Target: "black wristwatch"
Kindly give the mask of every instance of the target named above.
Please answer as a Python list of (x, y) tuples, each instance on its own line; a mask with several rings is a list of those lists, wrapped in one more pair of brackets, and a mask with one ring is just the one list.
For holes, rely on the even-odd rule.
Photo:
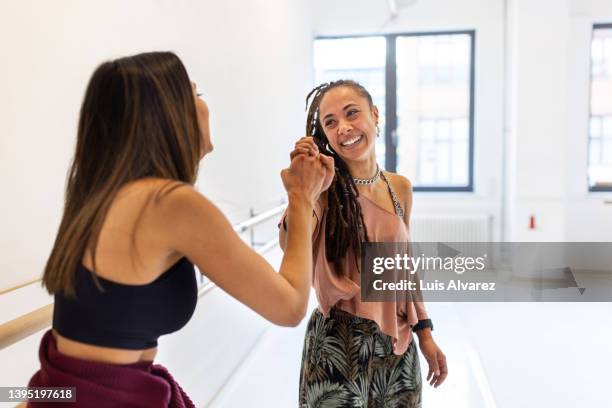
[(425, 328), (429, 328), (433, 331), (434, 330), (432, 321), (430, 320), (432, 319), (422, 319), (424, 320), (419, 320), (417, 324), (412, 328), (413, 332), (417, 332), (417, 331)]

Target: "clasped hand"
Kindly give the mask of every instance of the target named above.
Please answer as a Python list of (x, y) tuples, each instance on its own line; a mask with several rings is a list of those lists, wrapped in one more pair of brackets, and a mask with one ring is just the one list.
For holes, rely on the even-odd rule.
[(281, 171), (281, 177), (285, 188), (288, 194), (296, 193), (301, 194), (314, 205), (321, 193), (327, 190), (330, 186), (333, 180), (335, 172), (333, 158), (326, 155), (320, 154), (319, 150), (312, 137), (307, 136), (300, 139), (296, 142), (294, 150), (290, 154), (291, 163), (289, 167)]

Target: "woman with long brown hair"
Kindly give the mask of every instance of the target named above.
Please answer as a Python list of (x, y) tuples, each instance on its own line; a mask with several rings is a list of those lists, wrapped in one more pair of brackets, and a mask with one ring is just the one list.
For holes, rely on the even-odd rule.
[(194, 265), (222, 289), (273, 323), (294, 327), (305, 314), (311, 277), (311, 216), (315, 199), (325, 187), (326, 173), (334, 171), (330, 159), (318, 156), (298, 156), (280, 175), (288, 195), (291, 214), (287, 245), (279, 273), (241, 240), (222, 213), (193, 187), (198, 171), (198, 163), (212, 148), (209, 127), (209, 111), (178, 57), (169, 51), (135, 55), (104, 63), (97, 68), (89, 82), (80, 113), (75, 156), (68, 177), (64, 212), (56, 239), (43, 276), (44, 287), (55, 296), (53, 327), (43, 337), (40, 349), (41, 369), (31, 379), (29, 386), (76, 386), (76, 406), (115, 407), (123, 406), (142, 407), (194, 406), (165, 369), (153, 363), (159, 336), (181, 329), (192, 315), (198, 299)]
[[(412, 189), (409, 180), (402, 176), (384, 171), (376, 164), (375, 141), (378, 131), (379, 113), (368, 91), (358, 83), (350, 80), (339, 80), (316, 87), (308, 96), (309, 106), (306, 127), (307, 136), (299, 140), (290, 156), (293, 160), (300, 156), (320, 154), (334, 159), (335, 172), (325, 184), (330, 186), (315, 203), (313, 222), (313, 251), (314, 271), (313, 282), (319, 305), (311, 316), (306, 332), (300, 376), (299, 407), (304, 408), (323, 406), (380, 408), (389, 406), (409, 408), (420, 407), (422, 383), (417, 350), (412, 337), (413, 330), (418, 335), (420, 349), (429, 364), (427, 380), (437, 388), (447, 377), (446, 358), (433, 339), (431, 333), (433, 326), (421, 301), (406, 299), (383, 302), (361, 302), (359, 261), (361, 257), (363, 242), (409, 242), (408, 228), (412, 203)], [(280, 229), (280, 243), (286, 247), (288, 235), (285, 228)], [(294, 216), (288, 208), (284, 222)]]

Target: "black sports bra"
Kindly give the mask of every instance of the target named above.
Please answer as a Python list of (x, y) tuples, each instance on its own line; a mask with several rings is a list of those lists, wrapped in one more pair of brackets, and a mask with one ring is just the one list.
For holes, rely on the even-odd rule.
[(145, 285), (129, 285), (121, 284), (99, 277), (103, 292), (98, 289), (89, 270), (82, 266), (77, 269), (75, 283), (76, 299), (66, 297), (60, 292), (56, 293), (52, 327), (62, 336), (80, 342), (106, 347), (143, 350), (157, 346), (157, 340), (159, 336), (177, 331), (187, 323), (193, 314), (197, 301), (197, 284), (194, 266), (186, 258), (182, 258), (154, 281)]

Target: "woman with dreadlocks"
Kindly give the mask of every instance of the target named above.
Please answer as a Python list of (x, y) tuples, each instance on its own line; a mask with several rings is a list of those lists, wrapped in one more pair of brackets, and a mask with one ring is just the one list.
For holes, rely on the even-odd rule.
[[(407, 242), (409, 217), (412, 203), (411, 183), (404, 177), (381, 170), (377, 164), (374, 146), (378, 131), (379, 112), (366, 89), (355, 81), (341, 80), (317, 86), (308, 96), (307, 136), (298, 141), (291, 155), (292, 159), (299, 155), (314, 156), (320, 154), (333, 157), (336, 174), (328, 174), (330, 187), (317, 199), (313, 215), (313, 282), (319, 305), (312, 314), (306, 332), (300, 377), (299, 407), (331, 406), (336, 407), (420, 407), (422, 382), (417, 351), (412, 335), (413, 330), (419, 338), (419, 347), (429, 365), (427, 380), (436, 388), (448, 376), (445, 356), (433, 340), (431, 332), (433, 326), (421, 301), (360, 302), (360, 274), (357, 261), (361, 253), (362, 242)], [(280, 233), (281, 246), (286, 236), (286, 219), (292, 215), (286, 212)]]

